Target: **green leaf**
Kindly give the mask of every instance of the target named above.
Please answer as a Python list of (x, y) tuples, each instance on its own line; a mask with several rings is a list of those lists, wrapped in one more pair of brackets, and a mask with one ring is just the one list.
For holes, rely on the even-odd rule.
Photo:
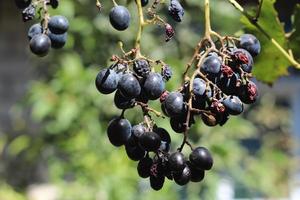
[[(289, 62), (267, 37), (266, 37), (252, 24), (249, 21), (246, 17), (242, 17), (241, 21), (246, 27), (246, 31), (252, 33), (257, 36), (260, 41), (262, 46), (262, 50), (260, 55), (255, 59), (255, 65), (253, 73), (257, 79), (266, 83), (271, 84), (279, 78), (280, 76), (287, 75), (287, 69), (290, 63)], [(263, 4), (261, 14), (259, 18), (258, 24), (274, 39), (284, 48), (286, 48), (286, 40), (284, 30), (277, 17), (277, 14), (273, 6), (274, 0), (266, 0)]]

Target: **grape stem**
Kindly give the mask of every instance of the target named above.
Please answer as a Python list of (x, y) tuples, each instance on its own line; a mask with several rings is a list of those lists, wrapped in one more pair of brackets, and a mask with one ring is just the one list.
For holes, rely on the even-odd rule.
[[(248, 19), (250, 23), (256, 27), (264, 36), (268, 38), (271, 42), (283, 55), (296, 69), (300, 69), (300, 63), (297, 61), (296, 61), (291, 52), (291, 50), (288, 51), (283, 48), (274, 38), (272, 38), (270, 34), (269, 34), (259, 25), (257, 20), (253, 19), (244, 9), (236, 0), (227, 0)], [(262, 1), (261, 3), (260, 7), (262, 5)], [(260, 8), (261, 10), (261, 7)]]
[(143, 110), (144, 111), (147, 113), (151, 112), (153, 113), (158, 117), (166, 118), (162, 115), (162, 113), (158, 111), (157, 111), (154, 109), (149, 107), (149, 105), (145, 103), (136, 101), (136, 105), (142, 106), (141, 107)]
[[(183, 141), (181, 145), (178, 149), (180, 153), (183, 149), (185, 144), (189, 144), (187, 141), (188, 137), (188, 133), (190, 128), (190, 120), (193, 107), (192, 108), (193, 88), (193, 82), (197, 75), (201, 75), (201, 76), (206, 78), (204, 74), (201, 73), (199, 69), (208, 53), (214, 50), (216, 50), (215, 46), (211, 38), (211, 35), (217, 35), (218, 38), (222, 38), (217, 33), (213, 32), (211, 28), (210, 15), (210, 2), (209, 0), (205, 0), (204, 4), (205, 8), (205, 33), (204, 38), (200, 41), (195, 49), (194, 56), (193, 54), (192, 58), (187, 65), (186, 69), (183, 76), (184, 76), (184, 81), (188, 80), (189, 78), (189, 90), (188, 107), (187, 115), (185, 123), (185, 128)], [(187, 75), (188, 71), (195, 61), (195, 60), (199, 60), (196, 66), (197, 69), (194, 72), (190, 79)], [(200, 56), (200, 49), (204, 46), (207, 41), (209, 42), (210, 46), (210, 48), (206, 50), (204, 54)], [(190, 144), (189, 146), (192, 148)]]

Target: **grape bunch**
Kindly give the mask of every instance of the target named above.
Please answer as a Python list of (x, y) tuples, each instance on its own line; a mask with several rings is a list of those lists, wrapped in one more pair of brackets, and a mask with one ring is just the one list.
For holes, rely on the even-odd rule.
[[(119, 31), (123, 31), (127, 29), (130, 25), (131, 17), (131, 15), (128, 9), (124, 6), (115, 4), (113, 8), (110, 10), (109, 17), (110, 23), (114, 29), (118, 30)], [(170, 24), (166, 22), (157, 14), (156, 10), (158, 5), (161, 3), (160, 0), (155, 0), (148, 10), (148, 15), (150, 16), (150, 20), (146, 23), (156, 24), (160, 25), (165, 28), (166, 42), (170, 41), (170, 40), (175, 34), (175, 32), (173, 28)], [(181, 22), (183, 18), (184, 14), (184, 9), (178, 0), (170, 0), (170, 3), (168, 7), (168, 13), (171, 18), (176, 22)], [(142, 7), (144, 7), (148, 5), (149, 1), (147, 0), (137, 0), (140, 1)]]
[(54, 9), (59, 6), (59, 0), (15, 0), (15, 3), (18, 8), (22, 10), (22, 17), (24, 22), (26, 22), (34, 19), (37, 13), (41, 19), (40, 23), (33, 24), (29, 29), (27, 36), (28, 36), (29, 44), (31, 52), (38, 56), (42, 57), (47, 55), (50, 49), (51, 48), (58, 49), (62, 48), (65, 44), (67, 40), (67, 32), (69, 27), (69, 23), (66, 17), (59, 15), (54, 16), (50, 17), (48, 10), (48, 6), (50, 6)]
[[(202, 39), (185, 73), (185, 79), (177, 91), (166, 91), (165, 83), (172, 79), (172, 68), (161, 60), (155, 61), (136, 54), (138, 50), (134, 49), (120, 57), (115, 55), (111, 59), (114, 63), (109, 67), (101, 70), (97, 75), (95, 83), (99, 92), (103, 94), (109, 94), (114, 92), (114, 103), (117, 108), (122, 110), (121, 115), (111, 120), (108, 125), (107, 134), (109, 140), (116, 148), (124, 145), (128, 157), (134, 161), (138, 161), (137, 170), (140, 177), (149, 178), (151, 187), (155, 190), (160, 190), (163, 186), (165, 179), (173, 180), (179, 185), (184, 185), (190, 182), (199, 182), (203, 180), (206, 171), (211, 169), (213, 165), (213, 159), (209, 150), (202, 146), (194, 148), (188, 140), (188, 130), (199, 118), (208, 126), (224, 125), (231, 115), (240, 115), (244, 109), (244, 104), (250, 104), (255, 102), (258, 96), (256, 84), (249, 79), (252, 77), (251, 72), (254, 65), (253, 58), (260, 53), (260, 43), (256, 37), (250, 34), (244, 34), (239, 38), (218, 36), (218, 41), (213, 41), (211, 37)], [(152, 118), (151, 113), (164, 119), (168, 116), (173, 132), (180, 133), (184, 136), (182, 145), (173, 152), (171, 146), (171, 137), (167, 130), (162, 127), (158, 127)], [(144, 118), (140, 123), (132, 125), (125, 117), (125, 111), (140, 105)], [(162, 113), (149, 107), (148, 102), (156, 100), (161, 104)], [(190, 146), (191, 152), (186, 157), (182, 152), (185, 143)], [(191, 66), (195, 67), (191, 77), (187, 76)], [(156, 67), (160, 65), (160, 72), (155, 72)]]

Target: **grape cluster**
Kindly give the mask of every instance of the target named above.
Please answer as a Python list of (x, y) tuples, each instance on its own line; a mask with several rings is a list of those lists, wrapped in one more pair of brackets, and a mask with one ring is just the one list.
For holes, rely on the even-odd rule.
[[(137, 170), (140, 177), (145, 178), (150, 177), (150, 184), (153, 189), (158, 190), (162, 188), (166, 177), (180, 185), (186, 185), (189, 181), (198, 182), (204, 178), (204, 171), (211, 169), (213, 162), (212, 158), (208, 150), (203, 147), (198, 147), (191, 152), (188, 160), (180, 151), (170, 152), (171, 138), (170, 134), (163, 127), (157, 127), (148, 113), (150, 110), (147, 104), (149, 100), (161, 100), (166, 97), (165, 84), (172, 76), (172, 70), (170, 66), (165, 64), (160, 61), (161, 69), (161, 73), (152, 72), (153, 68), (148, 60), (144, 59), (137, 59), (125, 64), (117, 62), (110, 67), (102, 70), (98, 73), (95, 83), (99, 92), (103, 94), (109, 94), (115, 92), (114, 101), (116, 107), (123, 110), (132, 108), (137, 105), (141, 105), (145, 117), (145, 121), (132, 126), (130, 122), (125, 118), (123, 114), (119, 117), (112, 119), (109, 124), (107, 130), (107, 134), (110, 142), (117, 147), (124, 145), (127, 154), (130, 159), (138, 162)], [(175, 107), (175, 112), (179, 113), (181, 110)], [(170, 99), (173, 94), (169, 94), (166, 98)], [(172, 104), (165, 104), (172, 107)], [(183, 104), (183, 98), (180, 103)]]
[[(112, 27), (119, 31), (123, 31), (127, 29), (130, 25), (131, 17), (131, 15), (128, 9), (124, 6), (119, 5), (115, 5), (110, 11), (109, 16), (110, 23)], [(148, 13), (151, 18), (150, 21), (152, 22), (150, 23), (162, 25), (165, 29), (166, 38), (166, 42), (168, 42), (175, 34), (175, 32), (173, 28), (170, 24), (165, 22), (162, 18), (160, 18), (156, 11), (157, 5), (160, 4), (160, 0), (155, 0), (152, 5), (148, 10)], [(168, 9), (168, 13), (174, 21), (179, 22), (181, 22), (183, 18), (184, 14), (184, 9), (178, 0), (170, 0), (170, 3)], [(147, 0), (140, 0), (142, 8), (148, 5), (149, 1)]]
[(40, 23), (36, 23), (30, 27), (27, 35), (29, 40), (29, 44), (31, 52), (41, 57), (46, 56), (51, 48), (58, 49), (62, 48), (65, 44), (67, 40), (67, 32), (69, 27), (69, 23), (66, 17), (59, 15), (54, 16), (50, 17), (48, 11), (48, 5), (55, 9), (59, 4), (59, 0), (15, 0), (16, 6), (20, 9), (22, 9), (22, 16), (24, 22), (34, 19), (36, 15), (36, 13), (40, 13), (42, 19)]
[[(213, 159), (209, 151), (204, 147), (193, 147), (187, 139), (188, 130), (195, 123), (198, 116), (202, 119), (203, 123), (209, 126), (224, 125), (231, 115), (240, 115), (244, 109), (244, 104), (250, 104), (255, 102), (258, 96), (256, 84), (250, 80), (252, 69), (254, 65), (253, 58), (260, 53), (260, 44), (257, 38), (250, 34), (244, 34), (239, 38), (227, 37), (219, 38), (220, 45), (209, 38), (204, 38), (195, 53), (194, 60), (191, 65), (197, 60), (196, 68), (191, 77), (186, 79), (177, 91), (167, 91), (164, 84), (172, 78), (172, 68), (162, 61), (154, 61), (145, 57), (135, 55), (136, 49), (132, 49), (129, 53), (125, 53), (123, 57), (113, 56), (114, 64), (107, 68), (101, 70), (97, 75), (95, 83), (99, 92), (103, 94), (109, 94), (114, 92), (114, 103), (117, 108), (122, 110), (122, 114), (118, 117), (111, 120), (107, 129), (107, 135), (110, 142), (116, 147), (125, 146), (126, 153), (131, 160), (138, 161), (137, 170), (140, 177), (149, 178), (151, 187), (155, 190), (160, 190), (163, 186), (165, 178), (173, 180), (179, 185), (184, 185), (191, 181), (196, 182), (202, 181), (206, 171), (211, 169), (213, 165)], [(177, 133), (183, 133), (184, 137), (182, 145), (175, 151), (171, 152), (171, 137), (167, 130), (162, 127), (158, 127), (151, 117), (150, 112), (162, 118), (168, 117), (173, 131)], [(124, 117), (125, 111), (139, 105), (145, 118), (141, 123), (133, 125)], [(160, 102), (163, 114), (149, 107), (148, 102), (155, 99)], [(185, 144), (190, 145), (191, 151), (187, 158), (181, 151)], [(160, 66), (160, 73), (154, 71), (156, 66)], [(189, 68), (187, 68), (185, 75), (186, 77)]]

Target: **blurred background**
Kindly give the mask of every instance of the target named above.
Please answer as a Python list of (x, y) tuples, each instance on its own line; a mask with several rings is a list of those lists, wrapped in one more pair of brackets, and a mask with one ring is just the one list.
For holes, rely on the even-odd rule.
[[(16, 8), (13, 0), (0, 0), (0, 7), (0, 200), (151, 200), (192, 200), (196, 199), (213, 200), (250, 199), (300, 199), (300, 169), (298, 160), (300, 155), (300, 72), (291, 67), (288, 69), (289, 64), (283, 57), (260, 33), (255, 32), (261, 40), (264, 53), (256, 60), (256, 74), (258, 78), (260, 97), (257, 103), (246, 107), (245, 113), (238, 117), (232, 117), (225, 126), (212, 128), (205, 126), (199, 121), (190, 133), (192, 141), (195, 145), (202, 145), (211, 150), (215, 161), (213, 170), (207, 173), (203, 183), (190, 183), (183, 188), (167, 180), (162, 190), (157, 192), (151, 189), (148, 180), (139, 178), (136, 169), (137, 163), (128, 159), (124, 148), (115, 148), (109, 142), (106, 135), (107, 124), (112, 117), (121, 113), (113, 106), (113, 95), (99, 95), (93, 83), (99, 70), (110, 65), (109, 59), (112, 54), (122, 54), (117, 44), (122, 39), (125, 50), (131, 50), (133, 44), (137, 27), (136, 7), (133, 2), (117, 1), (122, 5), (127, 5), (132, 15), (131, 27), (125, 32), (117, 32), (111, 27), (107, 16), (112, 6), (111, 1), (102, 1), (104, 7), (101, 13), (96, 9), (94, 1), (82, 0), (62, 0), (58, 9), (50, 11), (51, 15), (60, 14), (64, 15), (70, 20), (70, 29), (67, 44), (63, 50), (54, 50), (45, 58), (39, 58), (31, 54), (28, 46), (27, 31), (32, 23), (22, 23), (21, 11)], [(173, 67), (174, 77), (166, 86), (170, 89), (177, 88), (184, 68), (203, 32), (203, 0), (182, 1), (186, 11), (183, 24), (175, 24), (166, 16), (167, 6), (160, 8), (163, 17), (176, 28), (176, 36), (171, 42), (164, 43), (164, 29), (158, 26), (147, 27), (142, 38), (142, 52), (153, 59), (162, 59)], [(295, 47), (295, 58), (299, 53), (298, 9), (295, 1), (284, 2), (284, 7), (279, 5), (279, 15), (274, 8), (272, 0), (265, 0), (261, 18), (268, 31), (275, 35), (287, 47)], [(226, 0), (212, 0), (212, 25), (215, 30), (224, 35), (240, 35), (246, 30), (255, 31)], [(174, 149), (180, 144), (182, 137), (172, 131), (167, 120), (157, 120), (159, 125), (164, 127), (171, 133)], [(133, 124), (138, 123), (143, 119), (136, 108), (125, 115)], [(281, 74), (288, 76), (277, 79)], [(248, 1), (239, 1), (244, 5)], [(160, 107), (154, 102), (153, 107)]]

